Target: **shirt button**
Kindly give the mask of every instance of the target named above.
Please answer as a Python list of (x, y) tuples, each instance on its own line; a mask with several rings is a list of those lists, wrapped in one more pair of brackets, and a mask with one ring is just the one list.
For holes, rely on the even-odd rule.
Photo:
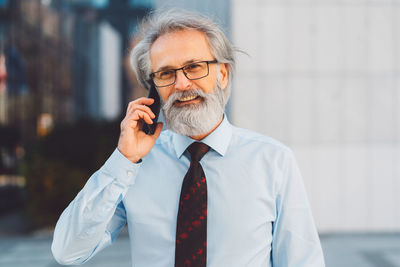
[(130, 177), (134, 174), (130, 171), (127, 172), (128, 177)]

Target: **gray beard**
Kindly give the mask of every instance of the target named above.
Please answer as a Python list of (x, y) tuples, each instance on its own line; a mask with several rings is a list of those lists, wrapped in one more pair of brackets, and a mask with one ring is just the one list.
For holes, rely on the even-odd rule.
[[(225, 106), (228, 100), (229, 94), (222, 89), (218, 81), (217, 85), (213, 92), (208, 94), (199, 89), (195, 89), (183, 91), (178, 91), (169, 96), (168, 100), (165, 103), (163, 100), (162, 110), (164, 115), (167, 128), (179, 134), (187, 136), (197, 136), (211, 131), (222, 119), (224, 112)], [(188, 104), (181, 107), (175, 106), (174, 103), (180, 98), (190, 96), (196, 95), (202, 98), (201, 103)]]

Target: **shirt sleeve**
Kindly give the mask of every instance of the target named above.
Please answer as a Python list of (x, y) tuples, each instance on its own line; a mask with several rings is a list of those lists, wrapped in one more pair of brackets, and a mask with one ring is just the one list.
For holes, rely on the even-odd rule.
[(139, 168), (141, 164), (134, 164), (126, 158), (116, 149), (103, 166), (91, 176), (84, 187), (64, 211), (61, 215), (56, 225), (51, 249), (54, 257), (60, 264), (71, 265), (82, 264), (91, 258), (98, 252), (113, 242), (125, 224), (126, 222), (126, 212), (122, 201), (130, 186), (134, 184)]
[(277, 217), (273, 227), (272, 256), (272, 267), (325, 267), (323, 254), (318, 234), (314, 222), (301, 175), (292, 152), (291, 151), (285, 161), (282, 174), (281, 184), (276, 199)]

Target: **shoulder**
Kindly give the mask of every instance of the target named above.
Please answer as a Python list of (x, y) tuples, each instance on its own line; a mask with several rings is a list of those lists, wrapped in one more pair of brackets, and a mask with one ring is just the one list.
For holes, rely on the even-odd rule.
[[(232, 126), (232, 136), (229, 148), (230, 152), (229, 154), (236, 159), (240, 159), (235, 162), (244, 162), (248, 166), (252, 167), (252, 169), (259, 170), (258, 175), (267, 179), (272, 179), (274, 182), (274, 188), (280, 188), (284, 181), (288, 179), (287, 171), (295, 166), (295, 157), (293, 151), (288, 146), (273, 138), (250, 130)], [(261, 174), (266, 174), (265, 176)]]
[(231, 142), (233, 146), (248, 146), (256, 148), (260, 150), (266, 149), (270, 151), (270, 152), (274, 151), (278, 152), (279, 150), (281, 153), (290, 154), (292, 153), (291, 149), (284, 144), (277, 140), (271, 137), (246, 129), (232, 126), (232, 142)]
[(268, 168), (282, 171), (287, 168), (288, 164), (295, 161), (295, 157), (293, 151), (288, 146), (273, 138), (250, 130), (232, 126), (232, 136), (229, 148), (230, 152), (237, 155), (247, 162), (250, 161), (249, 160), (255, 164), (261, 164)]

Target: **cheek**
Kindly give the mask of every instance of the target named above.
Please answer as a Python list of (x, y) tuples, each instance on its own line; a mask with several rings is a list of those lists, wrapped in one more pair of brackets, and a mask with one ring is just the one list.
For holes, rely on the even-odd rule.
[(165, 102), (167, 101), (171, 93), (170, 94), (170, 90), (165, 89), (167, 88), (162, 88), (160, 89), (159, 87), (158, 92), (162, 100)]
[(208, 94), (213, 92), (213, 91), (216, 86), (216, 78), (214, 77), (205, 77), (210, 79), (207, 79), (193, 80), (193, 88), (195, 88), (199, 89)]
[(206, 80), (205, 82), (206, 82), (203, 87), (207, 94), (208, 93), (212, 93), (216, 87), (217, 85), (218, 80), (218, 76), (217, 73), (214, 72), (209, 74), (209, 79)]
[(203, 84), (201, 87), (201, 88), (204, 92), (208, 94), (213, 93), (214, 90), (217, 84), (216, 78), (215, 80), (208, 81), (208, 82)]

